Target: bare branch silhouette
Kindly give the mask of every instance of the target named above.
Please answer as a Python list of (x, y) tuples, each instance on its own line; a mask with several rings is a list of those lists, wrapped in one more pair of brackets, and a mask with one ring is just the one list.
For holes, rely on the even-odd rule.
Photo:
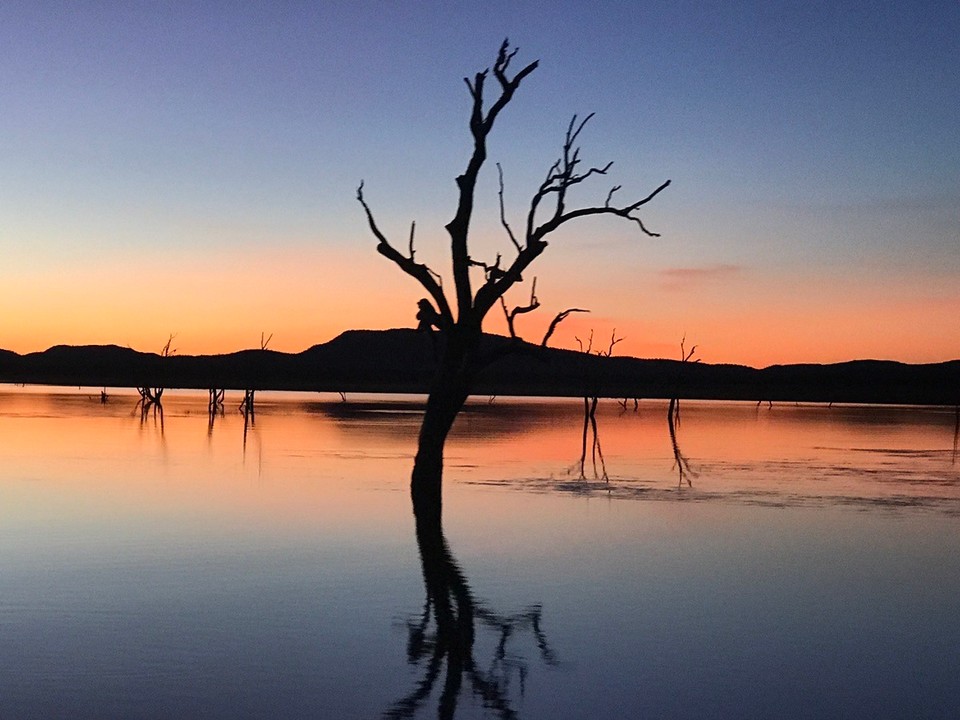
[(504, 202), (504, 186), (502, 165), (498, 162), (496, 166), (498, 170), (499, 190), (498, 192), (501, 224), (506, 231), (508, 236), (518, 253), (522, 250), (521, 246), (513, 232), (506, 218)]
[(548, 342), (554, 333), (559, 324), (568, 317), (571, 313), (589, 313), (590, 311), (586, 309), (576, 308), (570, 308), (558, 313), (550, 323), (541, 342), (541, 347), (547, 347)]
[(379, 242), (376, 250), (392, 261), (405, 272), (419, 281), (432, 297), (438, 312), (439, 321), (444, 326), (453, 324), (453, 317), (442, 288), (438, 281), (439, 275), (424, 264), (416, 263), (413, 256), (413, 227), (411, 231), (410, 246), (409, 250), (410, 256), (406, 257), (399, 253), (389, 242), (377, 226), (373, 215), (363, 196), (363, 182), (357, 187), (357, 199), (361, 204), (366, 214), (370, 229)]
[(575, 340), (578, 344), (579, 350), (589, 355), (592, 351), (594, 333), (593, 329), (591, 329), (586, 347), (585, 348), (583, 343), (579, 337), (575, 336)]
[(514, 307), (513, 310), (508, 311), (506, 302), (503, 296), (500, 297), (501, 305), (507, 322), (508, 328), (511, 338), (516, 339), (518, 337), (516, 332), (514, 322), (517, 315), (529, 313), (539, 308), (540, 304), (536, 294), (536, 276), (532, 283), (530, 299), (528, 305)]
[(176, 348), (171, 349), (171, 345), (173, 340), (176, 336), (175, 334), (170, 334), (166, 343), (160, 353), (161, 357), (168, 357), (176, 353)]

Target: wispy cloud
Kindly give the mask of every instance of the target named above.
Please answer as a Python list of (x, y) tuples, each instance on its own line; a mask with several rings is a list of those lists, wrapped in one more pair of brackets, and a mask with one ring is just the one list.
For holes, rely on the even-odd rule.
[(703, 283), (732, 278), (742, 272), (742, 266), (729, 264), (714, 264), (700, 267), (685, 267), (667, 268), (659, 271), (660, 285), (665, 289), (679, 289), (688, 288), (692, 285), (698, 285)]

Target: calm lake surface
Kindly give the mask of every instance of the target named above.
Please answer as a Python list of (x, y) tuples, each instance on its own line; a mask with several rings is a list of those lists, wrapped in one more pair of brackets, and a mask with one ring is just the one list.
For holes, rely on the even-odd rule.
[(426, 556), (416, 537), (407, 487), (420, 416), (413, 400), (295, 394), (258, 396), (256, 420), (245, 432), (239, 393), (228, 393), (226, 413), (209, 422), (205, 394), (166, 393), (163, 418), (135, 410), (135, 396), (116, 392), (101, 406), (98, 392), (0, 387), (0, 718), (376, 718), (381, 717), (662, 718), (960, 718), (960, 466), (953, 409), (837, 407), (683, 402), (675, 449), (689, 463), (681, 477), (662, 402), (601, 403), (597, 418), (605, 468), (587, 457), (581, 480), (582, 401), (476, 400), (458, 420), (446, 454), (443, 563), (453, 571), (473, 613), (456, 627), (469, 646), (467, 667), (454, 667), (438, 649), (437, 606), (427, 606)]

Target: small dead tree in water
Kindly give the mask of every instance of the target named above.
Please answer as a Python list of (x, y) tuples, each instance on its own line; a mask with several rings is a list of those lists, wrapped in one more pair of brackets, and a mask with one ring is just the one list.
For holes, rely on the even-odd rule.
[[(699, 363), (700, 359), (694, 357), (697, 347), (695, 344), (688, 352), (685, 348), (685, 334), (680, 342), (680, 349), (681, 367), (688, 362)], [(670, 402), (673, 416), (673, 421), (678, 427), (680, 424), (680, 401), (679, 397), (673, 397)]]
[[(596, 418), (596, 412), (599, 400), (599, 391), (594, 384), (593, 395), (584, 396), (584, 413), (580, 467), (580, 479), (586, 479), (585, 471), (588, 431), (592, 431), (591, 450), (591, 457), (594, 477), (609, 481), (601, 446)], [(600, 357), (612, 357), (614, 346), (624, 339), (616, 337), (616, 331), (614, 327), (609, 345), (606, 351), (602, 350), (595, 352)], [(587, 354), (592, 354), (593, 336), (593, 330), (591, 330), (586, 348), (581, 340), (577, 336), (575, 339), (581, 351)], [(597, 459), (600, 463), (600, 474), (598, 474)]]
[(208, 392), (208, 413), (211, 417), (218, 414), (222, 416), (224, 413), (225, 389), (210, 388)]
[[(244, 391), (244, 396), (238, 410), (245, 416), (245, 428), (244, 439), (246, 436), (246, 430), (247, 424), (254, 414), (255, 392), (254, 388), (249, 388)], [(267, 351), (269, 343), (272, 339), (273, 333), (268, 336), (262, 330), (260, 341), (260, 352)]]
[[(682, 487), (685, 481), (688, 487), (692, 487), (691, 477), (697, 477), (698, 473), (692, 469), (688, 460), (681, 452), (677, 438), (677, 429), (680, 425), (680, 397), (672, 397), (669, 402), (667, 416), (668, 428), (674, 459), (674, 466), (678, 472), (678, 487)], [(681, 368), (688, 362), (697, 363), (701, 360), (695, 357), (697, 346), (693, 345), (688, 352), (685, 347), (685, 334), (680, 343)]]
[(239, 406), (239, 411), (244, 414), (248, 414), (252, 415), (255, 411), (255, 390), (251, 389), (244, 390), (244, 396)]
[[(155, 415), (158, 411), (161, 417), (163, 410), (161, 401), (164, 390), (164, 387), (153, 387), (145, 385), (136, 387), (136, 389), (140, 397), (137, 404), (140, 408), (141, 412), (141, 420), (144, 420), (149, 409), (153, 408)], [(170, 334), (167, 341), (158, 355), (162, 358), (168, 358), (176, 353), (176, 348), (172, 348), (172, 342), (176, 335)]]
[[(471, 391), (475, 377), (485, 364), (480, 350), (483, 318), (545, 250), (553, 233), (571, 221), (598, 215), (616, 216), (634, 223), (648, 236), (658, 237), (646, 228), (637, 212), (670, 184), (668, 180), (642, 198), (618, 206), (612, 199), (621, 186), (613, 186), (602, 205), (568, 207), (568, 191), (594, 176), (606, 175), (612, 164), (583, 168), (577, 141), (592, 114), (579, 121), (575, 115), (568, 126), (559, 159), (552, 164), (530, 202), (523, 233), (507, 233), (516, 256), (507, 262), (479, 263), (471, 256), (468, 244), (478, 177), (487, 157), (487, 140), (499, 115), (511, 101), (521, 82), (539, 66), (535, 60), (510, 76), (516, 52), (505, 39), (492, 66), (465, 80), (472, 102), (468, 125), (474, 142), (466, 168), (456, 179), (458, 202), (453, 218), (445, 226), (450, 238), (455, 307), (450, 303), (435, 271), (415, 260), (412, 228), (406, 255), (396, 248), (378, 226), (364, 196), (362, 181), (357, 190), (357, 200), (362, 206), (379, 252), (422, 285), (429, 297), (420, 301), (420, 318), (426, 305), (430, 310), (427, 322), (442, 335), (436, 374), (430, 390), (422, 423), (411, 481), (411, 497), (417, 510), (440, 517), (444, 443), (450, 430)], [(485, 279), (475, 291), (470, 268), (483, 267)], [(487, 95), (489, 75), (496, 81), (492, 104)], [(509, 226), (503, 213), (501, 223)]]
[(952, 461), (955, 465), (957, 458), (958, 450), (958, 446), (960, 446), (960, 403), (955, 408), (955, 425), (953, 441), (953, 456)]
[(144, 410), (151, 406), (160, 406), (164, 388), (154, 388), (145, 386), (136, 388), (140, 398), (138, 402)]
[(248, 432), (249, 428), (255, 426), (255, 399), (254, 401), (255, 390), (249, 389), (244, 391), (244, 397), (238, 409), (242, 414), (244, 418), (243, 437), (243, 449), (246, 450)]
[(680, 401), (673, 397), (669, 402), (667, 416), (669, 433), (674, 459), (674, 463), (673, 467), (677, 469), (678, 473), (678, 487), (681, 487), (685, 481), (688, 487), (692, 487), (691, 477), (698, 477), (698, 473), (692, 468), (686, 456), (682, 453), (678, 443), (676, 429), (679, 419), (679, 413), (675, 410)]
[(208, 391), (208, 436), (212, 436), (215, 420), (218, 415), (222, 417), (224, 414), (225, 389), (210, 388)]

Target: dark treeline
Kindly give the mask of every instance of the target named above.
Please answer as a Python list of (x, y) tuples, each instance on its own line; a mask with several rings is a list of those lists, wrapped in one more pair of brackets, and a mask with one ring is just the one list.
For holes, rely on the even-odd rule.
[[(960, 404), (960, 360), (936, 364), (911, 365), (889, 361), (862, 360), (828, 365), (809, 364), (774, 366), (762, 370), (741, 366), (589, 355), (581, 352), (543, 348), (505, 337), (485, 335), (482, 348), (490, 363), (477, 377), (473, 394), (492, 395), (750, 400), (761, 402), (887, 403), (942, 405)], [(329, 342), (292, 355), (259, 348), (214, 356), (161, 355), (113, 346), (57, 346), (43, 352), (22, 355), (0, 350), (0, 382), (78, 386), (253, 389), (346, 392), (428, 392), (442, 340), (423, 332), (399, 329), (383, 331), (348, 331)]]

